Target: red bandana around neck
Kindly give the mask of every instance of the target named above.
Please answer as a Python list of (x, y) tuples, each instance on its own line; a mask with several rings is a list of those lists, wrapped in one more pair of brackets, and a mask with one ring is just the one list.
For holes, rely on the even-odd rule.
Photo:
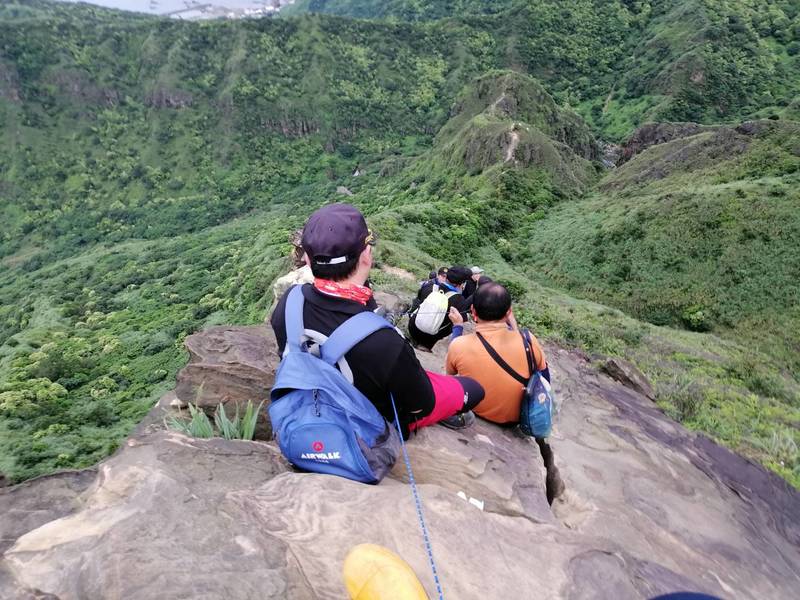
[(365, 306), (372, 296), (373, 292), (369, 287), (350, 284), (343, 284), (330, 280), (319, 278), (314, 278), (314, 287), (321, 292), (328, 295), (357, 302)]

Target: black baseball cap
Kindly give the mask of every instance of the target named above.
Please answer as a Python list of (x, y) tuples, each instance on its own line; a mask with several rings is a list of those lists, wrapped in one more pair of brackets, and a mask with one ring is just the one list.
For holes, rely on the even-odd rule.
[(339, 203), (324, 206), (313, 213), (309, 218), (304, 227), (301, 245), (312, 261), (318, 264), (340, 264), (361, 254), (366, 245), (372, 243), (373, 237), (367, 226), (364, 216), (358, 209), (349, 204)]

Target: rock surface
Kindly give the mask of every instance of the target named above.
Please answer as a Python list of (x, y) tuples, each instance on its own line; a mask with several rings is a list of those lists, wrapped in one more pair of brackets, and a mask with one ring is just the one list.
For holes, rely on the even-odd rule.
[(4, 61), (0, 60), (0, 97), (15, 103), (20, 102), (19, 76), (15, 68)]
[[(458, 599), (589, 598), (639, 599), (679, 590), (703, 591), (727, 598), (790, 598), (800, 585), (800, 495), (776, 476), (670, 421), (640, 394), (596, 372), (580, 354), (546, 348), (562, 406), (552, 442), (568, 491), (551, 509), (544, 498), (543, 470), (535, 443), (481, 420), (468, 430), (424, 429), (407, 443), (445, 596)], [(0, 490), (0, 597), (82, 599), (221, 598), (344, 598), (341, 565), (349, 549), (364, 541), (384, 545), (408, 560), (433, 598), (435, 590), (403, 461), (379, 486), (368, 486), (329, 476), (293, 472), (272, 442), (196, 440), (162, 429), (162, 413), (168, 395), (115, 455), (93, 469), (52, 475)], [(192, 337), (194, 369), (212, 361), (204, 349), (228, 342), (244, 364), (221, 366), (238, 386), (265, 385), (278, 357), (254, 346), (270, 343), (263, 327), (216, 328)], [(420, 356), (426, 367), (441, 370), (444, 343)]]
[[(191, 402), (212, 414), (220, 402), (225, 405), (229, 416), (233, 415), (237, 405), (241, 415), (249, 401), (256, 405), (267, 400), (279, 359), (274, 335), (271, 328), (264, 326), (239, 327), (231, 326), (217, 326), (186, 337), (185, 345), (190, 355), (189, 364), (178, 373), (175, 395), (184, 407)], [(272, 435), (264, 412), (261, 413), (256, 432), (257, 437), (268, 439)]]
[(717, 126), (707, 128), (703, 127), (696, 135), (677, 136), (669, 141), (653, 143), (641, 157), (637, 154), (629, 161), (621, 165), (601, 186), (604, 190), (611, 191), (624, 188), (632, 184), (639, 185), (666, 178), (676, 173), (691, 172), (729, 159), (746, 152), (754, 140), (753, 136), (731, 127)]
[(348, 196), (352, 196), (354, 195), (352, 191), (348, 188), (344, 186), (338, 186), (336, 189), (337, 194)]
[(608, 357), (601, 365), (601, 370), (613, 379), (634, 390), (640, 393), (651, 400), (655, 400), (655, 393), (650, 382), (644, 374), (634, 365), (629, 361), (616, 357)]
[[(649, 154), (648, 158), (625, 170), (637, 184), (664, 178), (675, 172), (689, 172), (721, 160), (727, 160), (736, 155), (745, 153), (756, 138), (788, 124), (763, 119), (741, 123), (737, 126), (714, 125), (708, 126), (695, 123), (650, 123), (641, 127), (623, 144), (617, 167), (629, 162), (633, 163), (637, 156), (653, 146), (662, 146), (657, 154)], [(612, 178), (603, 186), (606, 190), (618, 187), (619, 182)]]
[(109, 88), (102, 87), (90, 79), (86, 73), (80, 71), (62, 70), (58, 69), (49, 77), (52, 84), (58, 87), (62, 94), (78, 104), (108, 107), (113, 107), (119, 105), (122, 95), (116, 90)]
[(623, 145), (616, 165), (624, 163), (651, 146), (668, 142), (680, 138), (689, 137), (703, 132), (720, 130), (720, 126), (708, 126), (690, 122), (668, 122), (664, 123), (648, 123), (638, 128)]
[(157, 87), (149, 92), (145, 98), (145, 104), (150, 107), (157, 108), (169, 108), (180, 109), (192, 106), (193, 100), (192, 94), (184, 90), (172, 89), (161, 87)]

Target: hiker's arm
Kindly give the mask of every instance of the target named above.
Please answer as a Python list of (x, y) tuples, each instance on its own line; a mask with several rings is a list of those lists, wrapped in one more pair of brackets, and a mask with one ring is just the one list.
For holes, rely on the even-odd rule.
[(451, 335), (451, 341), (455, 339), (463, 334), (463, 327), (464, 319), (461, 314), (455, 307), (451, 306), (448, 313), (448, 317), (453, 324), (452, 334)]
[(448, 375), (457, 375), (458, 371), (456, 365), (456, 354), (457, 352), (452, 343), (448, 350), (445, 363), (445, 370)]
[(456, 309), (461, 316), (462, 322), (467, 320), (469, 317), (469, 313), (471, 305), (471, 300), (469, 301), (465, 300), (462, 296), (457, 295), (450, 298), (450, 307)]

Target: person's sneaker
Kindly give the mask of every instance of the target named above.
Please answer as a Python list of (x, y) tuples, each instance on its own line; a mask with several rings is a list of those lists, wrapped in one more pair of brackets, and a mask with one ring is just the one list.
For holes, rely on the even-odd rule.
[(451, 429), (462, 429), (471, 426), (475, 421), (475, 417), (472, 411), (468, 411), (464, 413), (457, 414), (438, 422), (440, 424)]

